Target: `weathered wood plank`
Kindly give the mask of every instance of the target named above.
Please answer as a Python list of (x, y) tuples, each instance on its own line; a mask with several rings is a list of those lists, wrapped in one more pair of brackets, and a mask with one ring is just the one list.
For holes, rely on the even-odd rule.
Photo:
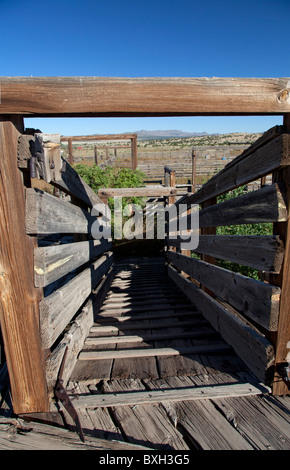
[[(160, 328), (187, 327), (192, 327), (197, 326), (199, 327), (205, 324), (200, 318), (196, 320), (193, 319), (189, 320), (179, 320), (179, 319), (168, 321), (167, 319), (161, 320), (157, 318), (148, 319), (140, 320), (136, 319), (136, 321), (133, 319), (120, 325), (114, 325), (114, 321), (112, 321), (112, 324), (106, 325), (101, 324), (101, 325), (97, 327), (93, 326), (90, 332), (92, 335), (101, 333), (110, 332), (122, 332), (127, 330), (152, 329)], [(182, 317), (181, 313), (179, 316)], [(147, 321), (150, 320), (150, 323)]]
[[(53, 450), (58, 451), (87, 450), (96, 451), (126, 451), (137, 450), (150, 451), (150, 447), (139, 446), (132, 443), (126, 443), (115, 440), (100, 439), (89, 435), (85, 435), (85, 443), (81, 442), (77, 434), (66, 429), (37, 422), (32, 422), (27, 423), (25, 420), (19, 418), (15, 419), (6, 419), (2, 418), (0, 425), (0, 450), (49, 451)], [(54, 406), (53, 411), (56, 411)]]
[(226, 344), (212, 344), (214, 345), (198, 346), (194, 346), (174, 348), (136, 349), (123, 350), (107, 351), (85, 351), (81, 352), (79, 356), (79, 360), (89, 360), (117, 359), (124, 358), (145, 357), (168, 356), (176, 356), (181, 355), (194, 354), (206, 352), (208, 354), (224, 351), (225, 352), (230, 350), (232, 348)]
[(100, 258), (62, 287), (47, 297), (41, 300), (39, 304), (40, 314), (40, 332), (43, 348), (49, 348), (63, 331), (73, 316), (89, 296), (100, 280), (108, 271), (113, 261), (113, 257), (112, 253), (108, 253)]
[(1, 99), (0, 112), (4, 114), (16, 114), (46, 116), (155, 116), (189, 115), (278, 114), (290, 112), (289, 93), (289, 78), (220, 78), (216, 77), (206, 78), (177, 77), (171, 78), (123, 78), (101, 77), (0, 77)]
[(35, 285), (38, 287), (43, 287), (60, 278), (82, 265), (86, 263), (112, 248), (112, 244), (111, 240), (101, 239), (103, 240), (93, 240), (61, 245), (42, 247), (37, 247), (34, 252), (34, 275)]
[(46, 377), (48, 389), (51, 394), (56, 383), (60, 366), (66, 346), (68, 348), (65, 369), (64, 367), (63, 376), (64, 384), (70, 378), (77, 362), (77, 357), (82, 348), (91, 328), (98, 313), (101, 304), (106, 294), (110, 284), (113, 271), (112, 267), (104, 278), (93, 292), (79, 314), (61, 340), (46, 361)]
[(165, 389), (145, 391), (140, 391), (121, 393), (113, 393), (103, 394), (96, 396), (80, 396), (75, 403), (75, 407), (112, 407), (142, 404), (159, 403), (179, 401), (203, 400), (214, 399), (238, 396), (236, 397), (258, 395), (264, 393), (268, 393), (269, 389), (262, 385), (256, 385), (249, 383), (235, 383), (233, 384), (199, 387), (191, 387), (163, 390)]
[(72, 324), (60, 342), (46, 360), (46, 377), (48, 390), (51, 395), (53, 394), (61, 363), (66, 348), (68, 348), (65, 366), (63, 373), (63, 379), (65, 384), (70, 377), (76, 363), (78, 354), (82, 348), (85, 340), (93, 323), (93, 302), (90, 298), (75, 321)]
[(259, 380), (266, 383), (269, 379), (269, 373), (274, 362), (274, 349), (272, 344), (261, 334), (248, 323), (244, 322), (239, 315), (235, 314), (210, 296), (204, 291), (182, 276), (172, 267), (168, 265), (168, 272), (169, 276), (180, 288), (196, 307), (200, 310), (203, 315), (220, 334), (229, 345), (231, 345), (238, 355), (252, 371), (256, 375)]
[[(248, 266), (252, 267), (259, 270), (268, 272), (279, 273), (282, 265), (284, 254), (284, 249), (283, 244), (279, 236), (257, 236), (227, 235), (200, 235), (198, 247), (192, 251), (212, 256), (215, 258), (221, 259)], [(170, 246), (180, 247), (180, 242), (184, 242), (178, 235), (175, 239), (166, 238), (166, 242)]]
[[(211, 400), (187, 400), (189, 401), (165, 402), (163, 405), (175, 426), (178, 427), (192, 444), (194, 448), (205, 450), (252, 450), (253, 446), (240, 434), (238, 429), (233, 427), (224, 415), (217, 409)], [(188, 387), (192, 387), (193, 383), (189, 377), (166, 377), (168, 378), (151, 381), (146, 380), (146, 387), (152, 390), (160, 388), (165, 389), (172, 389)], [(226, 384), (227, 378), (224, 373), (225, 382)], [(232, 378), (231, 382), (235, 382)], [(236, 400), (240, 400), (237, 396)]]
[(48, 400), (45, 379), (45, 373), (38, 328), (39, 322), (38, 302), (40, 294), (33, 284), (33, 258), (34, 240), (25, 234), (25, 207), (24, 188), (22, 175), (17, 166), (17, 151), (18, 139), (22, 130), (23, 120), (19, 117), (0, 116), (0, 259), (0, 320), (12, 392), (14, 413), (46, 412), (48, 408)]
[(128, 188), (109, 188), (99, 189), (98, 193), (100, 197), (113, 197), (117, 196), (126, 197), (156, 197), (171, 196), (176, 194), (177, 192), (175, 187), (149, 186), (148, 187)]
[(57, 233), (90, 233), (92, 225), (97, 220), (96, 217), (92, 217), (89, 213), (70, 203), (55, 197), (47, 193), (33, 188), (26, 189), (26, 232), (31, 235), (34, 234), (45, 234), (47, 235)]
[(157, 340), (157, 341), (161, 341), (176, 338), (199, 338), (201, 337), (215, 335), (216, 333), (214, 330), (210, 332), (207, 328), (203, 330), (202, 328), (197, 331), (193, 332), (186, 332), (158, 333), (154, 334), (154, 333), (149, 334), (135, 335), (126, 336), (126, 335), (115, 337), (117, 336), (109, 337), (98, 337), (96, 338), (92, 337), (88, 337), (85, 342), (85, 345), (91, 348), (98, 345), (107, 344), (132, 343), (140, 343), (144, 341), (149, 342)]
[[(147, 445), (154, 449), (160, 449), (164, 451), (176, 450), (180, 450), (184, 451), (189, 449), (180, 432), (171, 423), (164, 409), (160, 404), (140, 405), (136, 406), (130, 406), (114, 407), (112, 411), (115, 421), (120, 424), (125, 435), (127, 441)], [(103, 389), (105, 393), (102, 396), (106, 395), (111, 396), (115, 394), (119, 394), (125, 395), (132, 390), (136, 393), (142, 393), (145, 388), (139, 379), (129, 379), (127, 380), (116, 380), (104, 382)]]
[(184, 204), (191, 204), (200, 203), (225, 192), (233, 189), (241, 185), (246, 184), (272, 172), (272, 171), (290, 164), (290, 135), (283, 134), (272, 140), (262, 147), (259, 148), (252, 153), (239, 160), (235, 165), (233, 160), (232, 165), (224, 169), (210, 179), (200, 190), (181, 201)]
[(270, 331), (276, 331), (279, 312), (280, 289), (276, 286), (249, 278), (245, 276), (193, 258), (169, 251), (167, 254), (168, 261), (175, 267), (181, 270), (208, 288), (218, 297), (224, 300), (258, 324)]
[[(238, 197), (232, 199), (223, 203), (218, 204), (202, 209), (199, 213), (199, 224), (200, 228), (207, 227), (244, 224), (263, 223), (278, 221), (285, 221), (289, 218), (285, 202), (285, 190), (280, 186), (274, 184)], [(190, 215), (186, 218), (190, 221)]]

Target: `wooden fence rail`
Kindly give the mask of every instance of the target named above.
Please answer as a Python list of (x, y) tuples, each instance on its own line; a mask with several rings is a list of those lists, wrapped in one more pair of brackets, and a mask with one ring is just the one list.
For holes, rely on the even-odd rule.
[[(286, 126), (277, 126), (268, 131), (256, 142), (214, 176), (198, 191), (180, 198), (176, 204), (182, 222), (189, 223), (191, 219), (190, 208), (192, 204), (200, 204), (199, 216), (200, 232), (198, 246), (192, 251), (201, 255), (201, 259), (190, 257), (180, 253), (180, 245), (184, 240), (179, 231), (170, 233), (170, 224), (167, 225), (166, 243), (169, 248), (167, 254), (169, 276), (174, 280), (189, 298), (235, 350), (255, 374), (263, 381), (272, 381), (274, 394), (287, 393), (287, 387), (281, 369), (288, 361), (289, 347), (286, 343), (285, 336), (289, 339), (288, 333), (282, 332), (279, 325), (285, 323), (285, 317), (289, 319), (289, 308), (285, 306), (285, 299), (288, 295), (289, 287), (283, 280), (285, 273), (285, 260), (288, 256), (289, 235), (284, 232), (289, 219), (289, 195), (290, 135)], [(272, 235), (215, 235), (215, 228), (221, 226), (252, 224), (274, 223), (274, 231)], [(233, 189), (272, 173), (274, 182), (258, 190), (230, 199), (225, 202), (218, 202), (217, 197)], [(217, 260), (225, 260), (244, 266), (248, 266), (267, 273), (271, 283), (254, 279), (221, 267)], [(280, 340), (284, 346), (282, 354)], [(175, 247), (175, 252), (169, 247)]]

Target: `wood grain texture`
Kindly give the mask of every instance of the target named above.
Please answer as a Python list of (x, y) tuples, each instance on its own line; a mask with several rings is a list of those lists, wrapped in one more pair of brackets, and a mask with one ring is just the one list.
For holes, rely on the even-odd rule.
[[(285, 201), (285, 188), (275, 185), (266, 186), (261, 189), (232, 199), (203, 209), (199, 213), (199, 224), (200, 228), (207, 227), (244, 224), (263, 223), (278, 221), (285, 221), (289, 218)], [(190, 215), (188, 219), (190, 222)]]
[(60, 278), (98, 256), (112, 248), (112, 244), (111, 240), (101, 239), (103, 240), (95, 240), (85, 241), (69, 244), (58, 245), (45, 247), (37, 247), (34, 252), (34, 273), (35, 285), (38, 287), (43, 287)]
[[(284, 247), (281, 239), (277, 236), (257, 236), (227, 235), (200, 235), (198, 247), (192, 251), (243, 265), (250, 266), (258, 270), (276, 273), (279, 273), (282, 265), (284, 253)], [(173, 239), (166, 238), (166, 242), (171, 246), (179, 247), (182, 240), (178, 235), (177, 238)]]
[(113, 261), (113, 256), (111, 252), (102, 256), (70, 281), (62, 287), (58, 289), (39, 303), (40, 313), (40, 331), (43, 348), (49, 348), (62, 332), (69, 322), (89, 296), (93, 290), (101, 280), (103, 276), (107, 273)]
[(1, 99), (0, 112), (4, 114), (16, 114), (46, 116), (159, 116), (184, 115), (282, 114), (290, 112), (289, 87), (289, 78), (189, 78), (185, 77), (163, 78), (128, 78), (94, 77), (0, 77)]
[(172, 186), (173, 187), (151, 186), (146, 187), (134, 188), (105, 188), (98, 191), (99, 196), (104, 197), (112, 197), (116, 196), (127, 197), (145, 197), (172, 196), (176, 194), (176, 188)]
[(25, 193), (21, 174), (17, 167), (17, 146), (19, 134), (18, 130), (22, 124), (22, 120), (1, 116), (0, 127), (0, 226), (0, 318), (11, 385), (14, 409), (15, 413), (44, 412), (48, 410), (48, 403), (43, 360), (39, 335), (39, 316), (38, 307), (39, 293), (33, 286), (33, 254), (34, 244), (33, 239), (27, 236), (25, 230)]
[(226, 301), (246, 316), (265, 328), (269, 331), (277, 331), (278, 318), (279, 312), (280, 288), (276, 286), (246, 277), (242, 275), (217, 266), (211, 265), (203, 261), (192, 258), (173, 252), (167, 252), (168, 261), (175, 267), (181, 270), (208, 288), (218, 297)]
[(265, 383), (269, 380), (269, 371), (274, 362), (274, 349), (271, 343), (247, 322), (243, 321), (239, 315), (235, 314), (210, 296), (190, 281), (182, 276), (172, 267), (168, 265), (168, 272), (169, 276), (179, 287), (197, 308), (201, 311), (203, 315), (220, 334), (227, 343), (232, 346), (234, 350), (256, 376), (260, 380)]
[(185, 388), (152, 390), (148, 391), (140, 391), (121, 393), (114, 392), (95, 396), (90, 395), (79, 398), (76, 403), (77, 408), (84, 406), (89, 407), (105, 407), (112, 406), (116, 407), (140, 404), (161, 403), (173, 401), (203, 400), (206, 399), (216, 399), (226, 397), (260, 395), (262, 392), (268, 390), (263, 386), (259, 387), (248, 383), (229, 384), (213, 386), (199, 387), (189, 387)]
[(88, 212), (68, 202), (53, 196), (45, 192), (32, 188), (26, 189), (26, 232), (29, 234), (46, 234), (46, 235), (58, 233), (75, 233), (86, 234), (90, 231), (93, 224), (96, 220), (96, 217), (91, 216)]

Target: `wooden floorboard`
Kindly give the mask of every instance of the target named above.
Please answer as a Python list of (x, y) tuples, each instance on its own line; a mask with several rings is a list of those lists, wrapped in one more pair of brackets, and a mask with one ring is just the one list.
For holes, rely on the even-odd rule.
[[(74, 402), (86, 435), (133, 444), (159, 450), (223, 450), (290, 449), (290, 398), (273, 398), (268, 389), (261, 385), (231, 348), (225, 343), (221, 337), (183, 295), (172, 281), (165, 276), (163, 259), (155, 260), (136, 258), (117, 264), (117, 274), (81, 352), (71, 378), (74, 390), (72, 396), (78, 393), (79, 399)], [(68, 418), (70, 429), (74, 430), (74, 423)]]

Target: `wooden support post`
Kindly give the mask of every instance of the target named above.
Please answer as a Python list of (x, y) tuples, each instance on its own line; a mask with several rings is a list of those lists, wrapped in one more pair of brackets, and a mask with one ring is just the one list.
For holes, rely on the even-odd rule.
[(191, 183), (192, 185), (191, 192), (194, 193), (196, 189), (196, 155), (194, 148), (192, 151), (192, 174)]
[(13, 407), (14, 413), (19, 414), (33, 412), (48, 412), (49, 408), (46, 384), (43, 352), (41, 348), (39, 329), (39, 311), (38, 306), (39, 292), (34, 286), (34, 266), (33, 259), (34, 239), (26, 235), (25, 224), (25, 191), (22, 174), (17, 166), (17, 147), (19, 135), (23, 130), (23, 120), (18, 116), (13, 117), (1, 115), (0, 120), (0, 233), (0, 319), (11, 386)]
[(131, 151), (132, 165), (132, 169), (135, 170), (136, 170), (137, 166), (137, 137), (135, 137), (131, 139)]
[[(274, 233), (280, 235), (284, 243), (285, 251), (283, 266), (279, 275), (270, 275), (270, 282), (277, 285), (281, 288), (280, 307), (278, 323), (278, 329), (276, 337), (274, 341), (276, 351), (275, 356), (276, 367), (273, 384), (273, 395), (281, 395), (290, 394), (290, 391), (285, 382), (283, 381), (279, 372), (283, 372), (282, 365), (286, 366), (290, 361), (290, 278), (290, 219), (287, 221), (274, 224)], [(287, 203), (288, 215), (290, 212), (290, 167), (288, 166), (272, 174), (274, 182), (281, 181), (285, 184), (287, 197)], [(290, 114), (284, 116), (284, 132), (290, 133)]]
[(73, 165), (73, 152), (72, 143), (72, 139), (68, 139), (68, 146), (69, 160), (69, 164), (72, 165)]
[[(216, 227), (209, 227), (205, 228), (201, 228), (201, 234), (204, 235), (215, 235), (216, 233)], [(217, 203), (217, 199), (218, 198), (214, 197), (206, 201), (201, 204), (201, 209), (208, 207)], [(216, 261), (214, 257), (207, 255), (202, 255), (201, 258), (204, 261), (211, 264), (216, 264)], [(204, 291), (210, 295), (214, 297), (214, 295), (210, 290), (203, 286), (201, 286)]]
[[(172, 170), (170, 173), (170, 177), (169, 184), (170, 182), (170, 187), (176, 187), (176, 172)], [(176, 199), (175, 195), (169, 197), (169, 204), (174, 204)]]
[(97, 147), (95, 144), (94, 149), (94, 154), (95, 164), (98, 165), (98, 160), (97, 151)]

